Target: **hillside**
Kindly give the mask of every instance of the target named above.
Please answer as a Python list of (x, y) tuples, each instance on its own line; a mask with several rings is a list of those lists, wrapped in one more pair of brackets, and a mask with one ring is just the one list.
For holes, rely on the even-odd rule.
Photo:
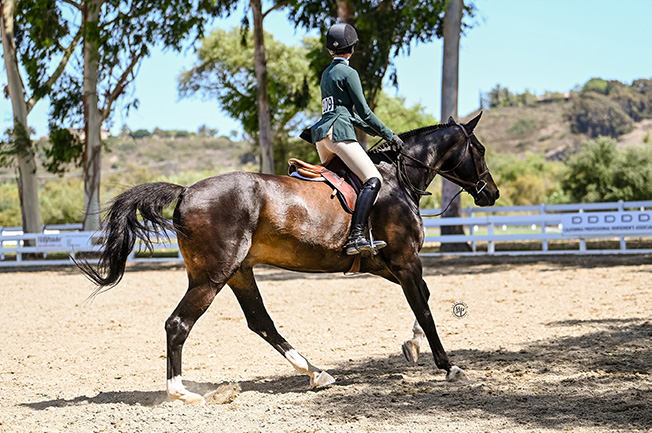
[[(523, 156), (528, 152), (545, 156), (549, 160), (562, 160), (568, 155), (577, 151), (585, 141), (591, 139), (585, 134), (575, 134), (571, 132), (570, 123), (566, 118), (565, 113), (569, 106), (570, 102), (556, 102), (530, 106), (508, 107), (501, 107), (485, 110), (476, 133), (482, 143), (492, 152)], [(618, 138), (619, 146), (640, 145), (646, 136), (652, 135), (652, 120), (647, 119), (634, 123), (634, 130)], [(477, 111), (463, 117), (464, 121), (472, 118), (477, 115)]]
[[(252, 153), (253, 146), (246, 142), (237, 142), (223, 136), (219, 137), (204, 136), (184, 131), (176, 136), (149, 135), (141, 138), (134, 138), (126, 134), (108, 137), (102, 158), (103, 178), (114, 180), (128, 177), (125, 181), (135, 182), (158, 176), (174, 176), (184, 173), (200, 173), (206, 175), (245, 168), (256, 171), (257, 164)], [(490, 153), (507, 154), (524, 157), (529, 153), (545, 156), (550, 161), (564, 160), (569, 154), (576, 152), (589, 137), (584, 134), (571, 133), (570, 122), (565, 116), (571, 102), (563, 101), (526, 106), (497, 107), (485, 110), (476, 133)], [(632, 131), (618, 138), (619, 146), (639, 145), (652, 135), (652, 119), (645, 119), (635, 123)], [(15, 178), (15, 169), (0, 168), (0, 178), (12, 182)], [(41, 169), (38, 174), (40, 178), (56, 177)], [(466, 121), (477, 115), (477, 110), (460, 119)], [(80, 169), (71, 169), (68, 174), (75, 176), (81, 175)], [(48, 143), (43, 139), (38, 145), (42, 147)]]

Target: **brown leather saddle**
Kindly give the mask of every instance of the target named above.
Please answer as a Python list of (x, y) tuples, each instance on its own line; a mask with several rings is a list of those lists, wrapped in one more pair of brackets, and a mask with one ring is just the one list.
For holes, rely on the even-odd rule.
[(348, 169), (339, 157), (334, 156), (322, 165), (314, 165), (295, 158), (288, 159), (289, 169), (289, 175), (307, 181), (320, 181), (325, 182), (333, 188), (333, 196), (337, 196), (344, 210), (349, 213), (353, 213), (358, 193), (362, 187), (362, 183), (358, 177)]

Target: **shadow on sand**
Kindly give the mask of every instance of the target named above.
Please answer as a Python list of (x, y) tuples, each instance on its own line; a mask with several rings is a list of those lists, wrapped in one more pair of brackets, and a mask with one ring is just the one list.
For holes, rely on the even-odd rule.
[[(442, 372), (436, 372), (430, 354), (423, 354), (417, 367), (408, 367), (399, 355), (386, 358), (362, 358), (328, 370), (338, 380), (335, 385), (312, 394), (303, 404), (306, 410), (325, 418), (350, 419), (361, 416), (399, 419), (407, 415), (433, 416), (439, 413), (453, 414), (462, 420), (481, 415), (487, 417), (506, 417), (534, 428), (559, 428), (569, 426), (600, 426), (610, 429), (647, 429), (652, 427), (652, 376), (652, 323), (644, 319), (630, 319), (573, 320), (548, 323), (554, 327), (580, 327), (588, 331), (580, 335), (533, 343), (518, 351), (457, 350), (449, 353), (453, 362), (468, 370), (471, 380), (462, 384), (452, 384), (444, 381)], [(168, 400), (165, 391), (118, 391), (101, 393), (93, 397), (81, 396), (69, 400), (59, 399), (21, 404), (34, 410), (91, 404), (117, 404), (156, 406)], [(238, 383), (242, 392), (253, 392), (261, 394), (308, 394), (306, 376), (273, 376)], [(190, 390), (205, 394), (225, 384), (185, 382)]]

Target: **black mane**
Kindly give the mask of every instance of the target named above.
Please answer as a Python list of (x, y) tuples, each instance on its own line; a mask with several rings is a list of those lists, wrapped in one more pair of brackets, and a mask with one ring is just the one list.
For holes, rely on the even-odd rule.
[[(437, 130), (446, 128), (455, 125), (452, 123), (442, 123), (434, 125), (428, 126), (416, 129), (399, 134), (398, 134), (400, 138), (404, 141), (410, 138)], [(367, 153), (374, 154), (378, 154), (386, 152), (396, 152), (396, 147), (392, 143), (385, 141), (380, 141), (374, 145)]]

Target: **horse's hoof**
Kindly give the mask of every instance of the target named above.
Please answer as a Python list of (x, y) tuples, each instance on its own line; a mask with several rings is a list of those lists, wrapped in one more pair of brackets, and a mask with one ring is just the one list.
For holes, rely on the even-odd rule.
[(418, 358), (420, 353), (420, 349), (412, 340), (408, 340), (403, 343), (402, 347), (402, 351), (406, 361), (409, 365), (413, 366), (417, 365)]
[(457, 366), (452, 366), (450, 370), (448, 372), (446, 376), (446, 380), (450, 382), (467, 381), (468, 381), (468, 378), (463, 370)]
[(321, 371), (317, 376), (311, 379), (311, 388), (324, 387), (332, 384), (336, 381), (335, 380), (332, 376), (325, 371)]
[(201, 395), (191, 392), (187, 392), (181, 395), (169, 395), (170, 400), (181, 400), (184, 404), (201, 405), (206, 405), (205, 399)]
[(199, 405), (205, 405), (206, 403), (205, 399), (202, 396), (198, 394), (191, 393), (191, 394), (187, 396), (184, 400), (185, 405), (186, 404)]

